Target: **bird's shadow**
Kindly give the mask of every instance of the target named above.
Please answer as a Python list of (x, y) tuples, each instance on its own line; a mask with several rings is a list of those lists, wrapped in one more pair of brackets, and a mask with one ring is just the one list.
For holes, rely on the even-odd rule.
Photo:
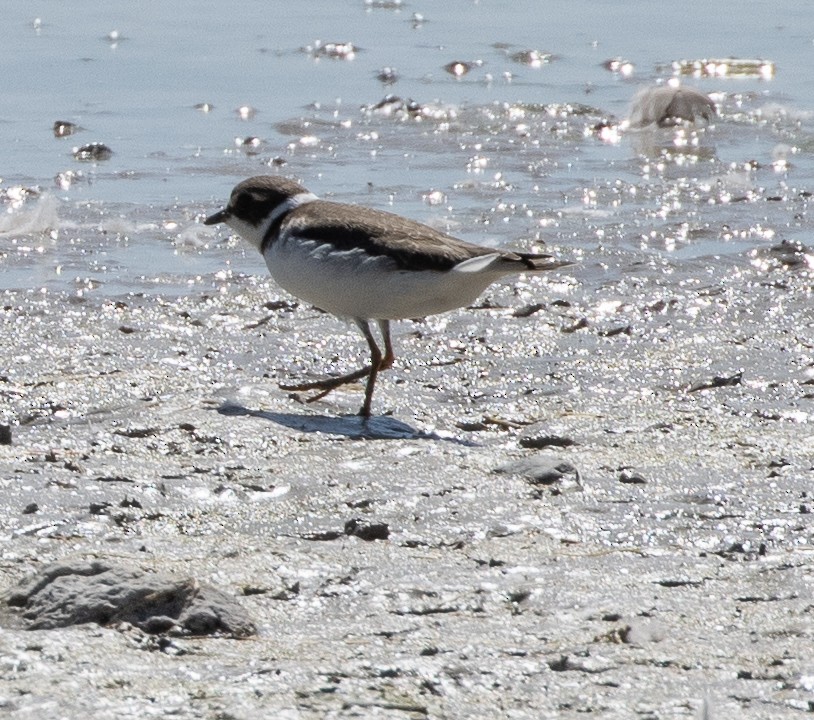
[(397, 419), (387, 416), (365, 417), (354, 415), (331, 416), (288, 413), (250, 409), (236, 403), (225, 403), (216, 409), (219, 414), (227, 416), (247, 416), (264, 419), (291, 429), (307, 433), (322, 433), (342, 436), (353, 439), (389, 440), (402, 439), (417, 439), (446, 441), (466, 445), (473, 443), (451, 437), (444, 437), (433, 432), (423, 432)]

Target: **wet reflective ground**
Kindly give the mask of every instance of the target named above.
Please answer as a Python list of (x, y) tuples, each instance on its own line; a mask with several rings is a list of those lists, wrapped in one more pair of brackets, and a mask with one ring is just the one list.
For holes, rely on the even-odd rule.
[[(738, 32), (728, 22), (726, 4), (711, 12), (700, 3), (656, 10), (643, 3), (617, 5), (513, 3), (510, 12), (487, 3), (457, 2), (435, 8), (359, 2), (278, 8), (252, 2), (239, 14), (202, 11), (192, 4), (171, 10), (151, 2), (141, 12), (83, 3), (18, 7), (8, 22), (7, 96), (0, 110), (0, 137), (6, 150), (2, 186), (7, 213), (0, 220), (0, 287), (114, 294), (136, 291), (176, 293), (230, 283), (236, 274), (263, 272), (255, 257), (200, 222), (202, 215), (223, 203), (237, 179), (266, 172), (290, 174), (323, 196), (390, 209), (447, 229), (477, 243), (520, 247), (542, 242), (570, 257), (608, 262), (607, 253), (631, 255), (618, 262), (638, 262), (644, 257), (680, 263), (697, 257), (722, 256), (721, 273), (751, 250), (784, 240), (806, 240), (811, 185), (814, 90), (799, 71), (813, 47), (795, 19), (802, 10), (792, 3), (738, 10)], [(697, 87), (714, 98), (721, 116), (703, 129), (604, 131), (596, 127), (626, 117), (630, 100), (641, 87), (673, 79)], [(77, 160), (75, 150), (100, 142), (113, 152), (106, 160)], [(56, 121), (72, 123), (77, 132), (56, 138), (51, 128)], [(678, 32), (696, 7), (699, 18), (689, 38)], [(598, 281), (587, 262), (582, 281)]]
[[(814, 703), (811, 640), (814, 327), (810, 205), (814, 87), (804, 71), (813, 51), (804, 3), (451, 3), (244, 3), (240, 10), (142, 2), (128, 9), (88, 2), (21, 4), (6, 14), (6, 91), (0, 103), (0, 139), (5, 152), (0, 223), (0, 593), (52, 562), (104, 562), (213, 585), (236, 601), (259, 630), (250, 640), (146, 632), (127, 623), (28, 631), (23, 612), (0, 601), (0, 706), (12, 716), (227, 718), (806, 718)], [(348, 386), (309, 406), (277, 384), (356, 367), (363, 343), (353, 327), (295, 301), (274, 286), (254, 252), (200, 221), (223, 204), (236, 181), (258, 173), (288, 173), (322, 196), (397, 211), (483, 244), (549, 250), (576, 263), (560, 272), (493, 285), (475, 307), (395, 327), (396, 365), (380, 377), (370, 422), (357, 418), (362, 388)], [(626, 129), (627, 104), (642, 87), (673, 78), (711, 94), (720, 114), (696, 126)]]

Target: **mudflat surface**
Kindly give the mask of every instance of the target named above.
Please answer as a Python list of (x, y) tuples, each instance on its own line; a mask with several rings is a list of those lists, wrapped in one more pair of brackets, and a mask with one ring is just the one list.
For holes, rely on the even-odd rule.
[[(3, 176), (0, 185), (0, 709), (11, 718), (124, 718), (620, 718), (810, 718), (814, 701), (814, 520), (814, 333), (811, 198), (814, 191), (814, 105), (809, 7), (797, 0), (762, 3), (605, 3), (574, 0), (436, 3), (345, 0), (275, 3), (245, 0), (239, 13), (185, 0), (175, 3), (12, 3), (4, 16)], [(556, 274), (494, 286), (474, 308), (394, 328), (397, 364), (380, 378), (370, 422), (357, 419), (362, 387), (348, 387), (311, 406), (279, 389), (278, 383), (357, 368), (365, 345), (354, 328), (299, 304), (273, 287), (257, 254), (200, 221), (224, 204), (235, 182), (260, 173), (285, 173), (322, 197), (394, 211), (482, 245), (553, 253), (576, 263)], [(711, 96), (718, 114), (696, 127), (622, 129), (632, 100), (643, 88), (679, 82)]]
[(700, 263), (679, 280), (667, 265), (647, 266), (607, 283), (589, 266), (491, 288), (480, 307), (397, 327), (398, 364), (381, 377), (370, 422), (353, 416), (362, 398), (359, 385), (307, 406), (276, 386), (287, 378), (352, 368), (363, 347), (351, 326), (290, 301), (267, 281), (248, 278), (221, 293), (177, 298), (87, 299), (21, 292), (3, 296), (0, 341), (11, 362), (0, 383), (12, 426), (12, 443), (0, 446), (3, 591), (8, 591), (52, 561), (96, 561), (202, 581), (235, 598), (258, 628), (249, 639), (148, 634), (127, 623), (29, 631), (19, 611), (5, 606), (0, 617), (1, 704), (12, 717), (250, 717), (787, 718), (808, 716), (814, 701), (812, 586), (814, 456), (811, 276), (785, 247), (743, 259), (738, 272), (724, 277)]

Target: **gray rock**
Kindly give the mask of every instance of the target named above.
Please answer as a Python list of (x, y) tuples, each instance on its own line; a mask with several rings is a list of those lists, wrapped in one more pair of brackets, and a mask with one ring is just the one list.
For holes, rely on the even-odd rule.
[(497, 473), (519, 475), (525, 478), (534, 484), (549, 485), (559, 482), (568, 475), (572, 475), (577, 484), (581, 484), (579, 471), (570, 463), (556, 459), (541, 457), (527, 457), (498, 466), (493, 472)]
[(7, 605), (22, 609), (22, 617), (29, 629), (51, 629), (92, 622), (102, 625), (127, 622), (147, 632), (159, 633), (171, 630), (193, 635), (222, 634), (237, 637), (249, 636), (255, 632), (255, 627), (242, 607), (233, 599), (217, 589), (202, 585), (192, 578), (182, 579), (159, 573), (148, 573), (135, 568), (115, 567), (98, 561), (87, 563), (56, 563), (45, 568), (35, 576), (24, 581), (6, 596)]
[(683, 121), (692, 123), (702, 121), (710, 122), (716, 115), (716, 106), (710, 98), (699, 90), (689, 87), (655, 86), (641, 89), (632, 100), (629, 119), (631, 127), (643, 127), (648, 125), (671, 126)]

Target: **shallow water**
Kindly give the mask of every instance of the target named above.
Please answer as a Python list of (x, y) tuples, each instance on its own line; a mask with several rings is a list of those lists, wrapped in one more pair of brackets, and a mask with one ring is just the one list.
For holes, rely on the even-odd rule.
[[(547, 246), (584, 264), (573, 273), (583, 282), (596, 282), (645, 267), (681, 278), (733, 271), (758, 251), (787, 240), (806, 242), (810, 233), (808, 193), (814, 189), (814, 83), (805, 72), (814, 49), (801, 2), (680, 4), (517, 1), (429, 3), (370, 2), (244, 3), (239, 12), (195, 3), (144, 3), (134, 6), (54, 1), (16, 4), (5, 13), (5, 91), (0, 110), (0, 141), (6, 152), (1, 186), (7, 214), (0, 218), (0, 287), (79, 293), (177, 293), (218, 287), (265, 271), (259, 257), (222, 233), (199, 224), (204, 215), (221, 206), (238, 179), (266, 172), (290, 174), (321, 195), (393, 210), (448, 230), (476, 243), (523, 247)], [(672, 62), (730, 57), (774, 62), (775, 74), (683, 79), (715, 97), (721, 115), (710, 128), (630, 132), (604, 142), (591, 130), (600, 120), (623, 117), (637, 88), (673, 76)], [(371, 109), (389, 93), (420, 103), (423, 117)], [(72, 149), (93, 142), (105, 143), (114, 153), (107, 161), (79, 162)], [(636, 70), (627, 78), (603, 66), (614, 58), (629, 60)], [(50, 127), (59, 119), (82, 128), (70, 137), (55, 138)], [(353, 43), (357, 52), (332, 58), (329, 43)], [(456, 60), (469, 64), (470, 71), (457, 78), (443, 68)], [(388, 66), (398, 79), (390, 85), (376, 77)], [(257, 147), (235, 142), (258, 137)], [(238, 109), (252, 108), (246, 120)]]
[[(5, 153), (0, 186), (0, 348), (0, 467), (3, 589), (55, 561), (76, 558), (120, 561), (216, 585), (238, 597), (261, 631), (251, 642), (139, 635), (130, 627), (22, 631), (21, 613), (0, 602), (1, 706), (17, 716), (119, 717), (532, 717), (679, 717), (798, 718), (811, 711), (812, 468), (814, 464), (810, 192), (814, 191), (810, 10), (806, 3), (430, 2), (373, 7), (362, 0), (225, 4), (35, 0), (6, 8), (0, 139)], [(364, 342), (352, 327), (277, 295), (260, 258), (237, 240), (200, 223), (244, 176), (286, 172), (324, 196), (394, 210), (484, 244), (549, 249), (578, 263), (546, 278), (521, 278), (489, 289), (480, 307), (393, 328), (399, 360), (377, 385), (372, 420), (358, 421), (361, 387), (349, 386), (308, 407), (277, 384), (354, 368)], [(685, 79), (715, 96), (721, 115), (709, 128), (595, 134), (595, 125), (623, 116), (636, 90), (671, 74), (673, 62), (730, 56), (773, 62), (776, 74)], [(110, 159), (79, 163), (71, 149), (96, 141), (111, 147)], [(329, 58), (317, 40), (358, 45), (354, 59)], [(392, 534), (387, 541), (365, 542), (353, 529), (361, 519)], [(375, 108), (388, 92), (419, 103), (418, 115), (395, 103)], [(602, 66), (617, 56), (635, 64), (629, 79)], [(56, 119), (83, 127), (75, 136), (53, 137)], [(458, 79), (442, 68), (457, 60), (473, 66)], [(389, 86), (375, 76), (390, 65), (399, 79)]]

